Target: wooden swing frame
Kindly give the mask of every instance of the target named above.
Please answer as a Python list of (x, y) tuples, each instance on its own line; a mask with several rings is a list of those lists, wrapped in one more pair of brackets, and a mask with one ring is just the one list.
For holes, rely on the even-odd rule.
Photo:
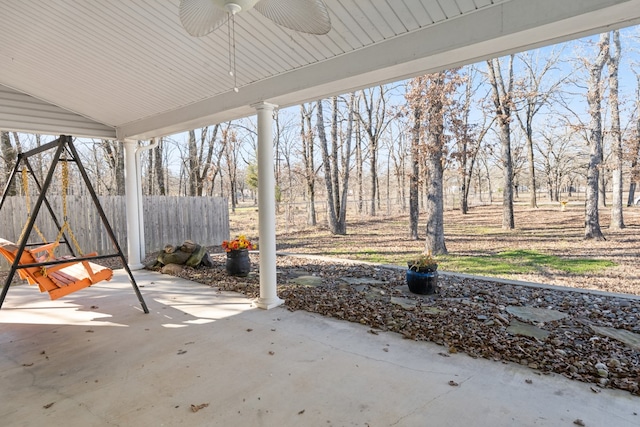
[[(14, 168), (6, 184), (0, 204), (0, 213), (4, 205), (10, 185), (20, 171), (21, 167), (30, 172), (39, 194), (19, 240), (14, 246), (8, 245), (11, 250), (4, 250), (3, 255), (13, 261), (0, 295), (0, 309), (16, 272), (32, 284), (38, 283), (41, 291), (48, 291), (52, 300), (91, 285), (101, 280), (109, 280), (112, 274), (110, 269), (106, 269), (88, 262), (94, 260), (118, 257), (127, 273), (135, 293), (145, 313), (150, 313), (138, 287), (124, 255), (87, 175), (71, 137), (67, 135), (61, 135), (58, 139), (26, 152), (19, 154)], [(68, 234), (71, 229), (60, 224), (46, 196), (52, 182), (57, 165), (61, 161), (75, 163), (116, 252), (102, 255), (92, 254), (77, 256), (69, 241)], [(28, 243), (29, 238), (35, 226), (35, 222), (43, 204), (44, 204), (60, 234), (57, 242), (43, 245)], [(42, 185), (33, 173), (29, 161), (30, 157), (49, 150), (55, 150), (48, 172)], [(60, 276), (65, 268), (72, 268), (77, 265), (81, 265), (87, 274), (66, 286), (58, 287), (54, 282), (61, 280)], [(58, 244), (65, 244), (73, 257), (52, 258), (51, 254)], [(46, 258), (36, 255), (45, 251), (50, 255)], [(52, 278), (47, 277), (47, 266), (53, 274)], [(64, 218), (64, 225), (68, 220)], [(8, 244), (12, 242), (3, 241)], [(36, 246), (34, 249), (27, 249)]]

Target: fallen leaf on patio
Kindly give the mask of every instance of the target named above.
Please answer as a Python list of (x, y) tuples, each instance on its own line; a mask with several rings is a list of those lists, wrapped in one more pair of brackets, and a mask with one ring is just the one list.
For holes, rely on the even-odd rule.
[(383, 347), (383, 351), (388, 352), (389, 350), (389, 349), (385, 347), (384, 349)]
[(90, 329), (86, 330), (85, 332), (89, 333), (93, 333), (94, 331)]
[(450, 357), (450, 355), (442, 352), (440, 352), (437, 354), (443, 357)]
[(204, 404), (195, 405), (191, 404), (190, 407), (192, 412), (196, 412), (200, 410), (201, 409), (208, 407), (210, 405), (207, 403), (202, 403)]
[(303, 414), (305, 411), (305, 409), (304, 409), (300, 411), (299, 410), (298, 415), (299, 415)]
[(591, 391), (595, 393), (600, 393), (601, 391), (601, 389), (596, 388), (592, 386), (591, 388), (590, 386)]
[(249, 328), (245, 331), (250, 332), (254, 330), (250, 328)]
[(584, 421), (580, 419), (577, 419), (572, 423), (579, 426), (585, 426), (585, 425)]
[(447, 383), (451, 386), (456, 386), (460, 385), (456, 382), (452, 380)]
[(534, 382), (530, 379), (525, 379), (525, 381), (527, 384), (531, 384)]
[(47, 409), (51, 407), (56, 403), (54, 402), (52, 402), (43, 406), (44, 409)]
[(378, 332), (372, 329), (371, 328), (368, 332), (375, 335), (378, 335)]
[(275, 354), (274, 351), (269, 351), (268, 354), (270, 355), (274, 355)]
[(180, 350), (176, 353), (179, 355), (185, 354), (187, 351), (185, 350)]
[(21, 365), (24, 367), (34, 366), (33, 365), (33, 363), (25, 363)]
[(99, 307), (95, 305), (93, 305), (89, 308), (94, 309), (98, 309)]

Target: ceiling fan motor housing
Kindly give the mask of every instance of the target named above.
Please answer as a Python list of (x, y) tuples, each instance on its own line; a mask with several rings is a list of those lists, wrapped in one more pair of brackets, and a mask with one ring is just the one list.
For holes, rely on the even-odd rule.
[(215, 5), (231, 14), (235, 14), (245, 10), (248, 10), (254, 7), (259, 0), (211, 0)]

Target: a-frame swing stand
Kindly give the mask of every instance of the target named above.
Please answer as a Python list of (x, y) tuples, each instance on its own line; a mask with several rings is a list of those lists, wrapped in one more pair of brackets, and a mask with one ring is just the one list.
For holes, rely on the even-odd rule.
[[(145, 313), (150, 313), (138, 287), (119, 244), (103, 210), (74, 145), (71, 136), (61, 135), (58, 139), (27, 152), (19, 154), (14, 168), (7, 182), (0, 204), (0, 212), (5, 203), (9, 187), (21, 169), (26, 168), (39, 191), (39, 195), (23, 231), (20, 241), (15, 244), (1, 247), (0, 252), (13, 262), (0, 295), (0, 309), (16, 272), (33, 283), (37, 282), (42, 290), (54, 281), (56, 277), (65, 276), (60, 268), (70, 269), (77, 265), (82, 265), (87, 272), (84, 287), (92, 285), (95, 279), (100, 280), (100, 274), (92, 270), (90, 261), (94, 260), (119, 257), (127, 273), (136, 295)], [(62, 161), (75, 163), (108, 235), (116, 252), (110, 254), (98, 255), (77, 256), (69, 242), (68, 234), (73, 234), (65, 226), (60, 224), (47, 198), (47, 192), (52, 182), (57, 164)], [(43, 204), (44, 204), (60, 234), (64, 239), (59, 242), (65, 244), (74, 258), (66, 257), (58, 259), (30, 257), (34, 253), (48, 251), (52, 254), (52, 243), (33, 250), (27, 248), (38, 245), (28, 243), (29, 238), (35, 227), (35, 221)], [(49, 169), (42, 185), (33, 173), (29, 160), (32, 156), (49, 150), (55, 150)], [(39, 273), (46, 272), (47, 268), (54, 272), (50, 275)], [(60, 294), (68, 294), (63, 285)], [(55, 291), (48, 290), (53, 300)]]

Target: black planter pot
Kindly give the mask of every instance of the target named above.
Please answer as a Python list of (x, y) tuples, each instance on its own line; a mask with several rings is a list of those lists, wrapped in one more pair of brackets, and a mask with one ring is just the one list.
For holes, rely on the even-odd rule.
[(240, 249), (238, 250), (233, 250), (227, 253), (226, 270), (229, 275), (242, 277), (247, 276), (250, 271), (251, 267), (248, 249)]
[(426, 295), (435, 293), (437, 289), (437, 279), (438, 275), (437, 271), (416, 271), (408, 269), (406, 273), (406, 281), (410, 291), (417, 294)]

